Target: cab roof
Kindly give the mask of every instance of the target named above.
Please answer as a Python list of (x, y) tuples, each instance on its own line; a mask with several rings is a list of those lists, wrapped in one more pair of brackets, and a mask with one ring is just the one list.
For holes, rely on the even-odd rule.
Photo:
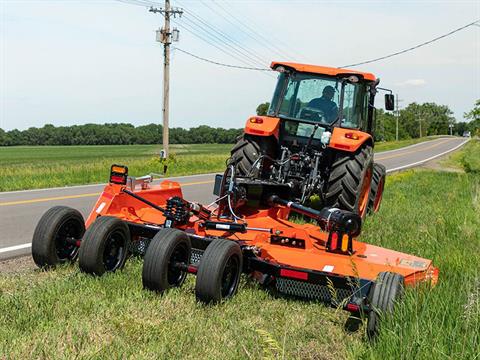
[(314, 65), (296, 63), (286, 62), (275, 62), (275, 61), (271, 63), (270, 68), (274, 69), (279, 66), (283, 66), (292, 68), (299, 72), (313, 73), (318, 74), (322, 74), (330, 76), (335, 76), (345, 74), (355, 74), (360, 76), (364, 79), (368, 81), (375, 81), (376, 79), (375, 75), (371, 73), (357, 71), (348, 69), (340, 68), (336, 68)]

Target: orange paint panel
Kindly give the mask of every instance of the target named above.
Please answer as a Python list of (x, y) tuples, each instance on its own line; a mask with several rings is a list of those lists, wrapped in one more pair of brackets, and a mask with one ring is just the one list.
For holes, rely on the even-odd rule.
[(248, 119), (245, 126), (245, 133), (247, 134), (265, 136), (275, 136), (277, 139), (279, 136), (279, 129), (280, 119), (272, 117), (264, 116), (255, 116)]
[(278, 66), (282, 65), (283, 66), (292, 68), (299, 72), (305, 72), (309, 73), (322, 74), (330, 76), (335, 76), (345, 74), (355, 74), (361, 76), (366, 80), (371, 81), (375, 81), (376, 79), (375, 75), (371, 73), (363, 72), (359, 72), (359, 71), (341, 68), (328, 67), (315, 65), (303, 64), (287, 62), (271, 62), (271, 68), (273, 69)]
[(357, 150), (360, 146), (368, 140), (372, 138), (369, 134), (362, 131), (336, 127), (333, 131), (332, 136), (330, 140), (329, 147), (337, 149), (342, 150), (353, 152)]

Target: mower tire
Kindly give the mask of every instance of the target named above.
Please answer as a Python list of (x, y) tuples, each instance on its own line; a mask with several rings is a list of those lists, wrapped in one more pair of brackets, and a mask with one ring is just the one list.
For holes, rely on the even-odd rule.
[(383, 193), (386, 176), (386, 168), (382, 165), (374, 162), (373, 169), (373, 173), (370, 192), (368, 203), (368, 207), (367, 209), (369, 214), (378, 212), (383, 197)]
[[(253, 167), (258, 159), (261, 155), (266, 155), (271, 158), (275, 158), (275, 141), (270, 137), (253, 136), (245, 134), (239, 138), (239, 139), (232, 149), (231, 152), (231, 157), (226, 166), (232, 165), (236, 165), (237, 172), (236, 173), (237, 176), (247, 177), (262, 178), (262, 174), (259, 172), (259, 168), (257, 166)], [(269, 159), (267, 158), (264, 165), (268, 163)], [(265, 168), (269, 166), (264, 166)]]
[(130, 232), (126, 223), (116, 217), (102, 216), (95, 220), (95, 221), (87, 230), (81, 244), (79, 254), (79, 265), (82, 272), (94, 275), (101, 275), (107, 272), (112, 272), (123, 268), (127, 256), (130, 239)]
[(56, 206), (49, 209), (40, 219), (35, 229), (32, 240), (32, 256), (35, 263), (38, 267), (43, 268), (53, 267), (58, 264), (69, 262), (73, 262), (77, 259), (78, 251), (77, 241), (81, 240), (85, 232), (85, 225), (84, 220), (79, 211), (65, 206)]
[(367, 328), (367, 334), (369, 338), (373, 338), (378, 334), (380, 327), (380, 321), (385, 315), (393, 313), (395, 303), (402, 297), (404, 288), (404, 277), (398, 273), (388, 272), (380, 272), (374, 284), (369, 293), (368, 297), (371, 308), (370, 312), (368, 313)]
[(337, 151), (332, 165), (324, 194), (325, 206), (335, 207), (356, 213), (364, 218), (366, 214), (373, 170), (373, 154), (371, 146), (365, 145), (353, 153), (341, 151)]
[(144, 259), (142, 274), (142, 280), (144, 288), (154, 291), (161, 292), (173, 287), (180, 287), (184, 282), (186, 278), (187, 272), (175, 267), (174, 263), (182, 263), (189, 266), (191, 251), (191, 243), (189, 238), (186, 233), (177, 229), (166, 228), (161, 230), (155, 235), (147, 249)]
[(242, 271), (243, 257), (240, 246), (234, 241), (222, 239), (215, 239), (206, 249), (198, 267), (195, 290), (197, 300), (206, 303), (217, 303), (226, 298), (232, 297), (237, 291)]

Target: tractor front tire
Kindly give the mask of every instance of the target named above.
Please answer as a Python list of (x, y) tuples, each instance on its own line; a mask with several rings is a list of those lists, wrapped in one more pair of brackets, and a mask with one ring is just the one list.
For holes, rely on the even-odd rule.
[(382, 199), (386, 176), (386, 168), (382, 165), (374, 162), (373, 169), (373, 173), (371, 186), (368, 204), (368, 213), (375, 213), (379, 211)]
[[(259, 168), (262, 163), (258, 163), (257, 161), (261, 155), (265, 155), (271, 158), (275, 158), (275, 140), (270, 137), (251, 136), (251, 135), (244, 134), (239, 139), (232, 149), (231, 152), (231, 157), (227, 165), (236, 165), (237, 173), (236, 171), (236, 176), (261, 178), (262, 174), (260, 173)], [(266, 165), (270, 162), (268, 158), (265, 161)]]
[(380, 272), (374, 284), (370, 291), (368, 297), (371, 308), (370, 312), (368, 313), (367, 328), (367, 336), (372, 339), (378, 335), (381, 320), (385, 315), (393, 313), (395, 303), (403, 296), (404, 284), (404, 277), (398, 273), (390, 272)]
[(215, 239), (206, 249), (198, 267), (195, 290), (197, 300), (207, 304), (212, 303), (217, 303), (226, 298), (234, 296), (237, 291), (242, 270), (243, 256), (240, 246), (234, 241), (222, 239)]
[(189, 264), (191, 255), (191, 243), (189, 238), (186, 233), (180, 230), (171, 228), (166, 228), (159, 231), (152, 240), (145, 254), (142, 275), (142, 281), (144, 288), (161, 293), (170, 288), (175, 287), (179, 287), (184, 283), (187, 273), (175, 267), (175, 263)]
[(81, 240), (85, 232), (85, 227), (84, 220), (79, 211), (65, 206), (56, 206), (49, 209), (41, 218), (36, 226), (32, 240), (32, 256), (35, 263), (38, 267), (43, 268), (53, 267), (58, 264), (75, 261), (78, 254), (78, 246), (73, 242)]
[(337, 152), (330, 170), (330, 173), (324, 194), (325, 206), (335, 207), (356, 213), (364, 218), (366, 214), (369, 196), (373, 170), (373, 154), (371, 146), (365, 145), (353, 153), (341, 151)]
[(130, 232), (126, 223), (116, 217), (102, 216), (95, 220), (95, 221), (87, 230), (81, 244), (79, 254), (79, 266), (81, 271), (90, 274), (100, 276), (107, 272), (112, 272), (123, 268), (127, 257), (130, 240)]

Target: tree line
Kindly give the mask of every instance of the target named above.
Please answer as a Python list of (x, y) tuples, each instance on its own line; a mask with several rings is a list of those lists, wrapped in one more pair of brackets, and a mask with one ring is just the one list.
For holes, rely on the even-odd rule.
[[(39, 128), (32, 127), (23, 131), (17, 130), (5, 131), (0, 128), (0, 146), (33, 145), (119, 145), (142, 144), (158, 144), (162, 142), (162, 136), (163, 126), (156, 124), (151, 124), (136, 127), (130, 124), (119, 123), (89, 124), (57, 127), (49, 124)], [(237, 137), (242, 133), (243, 129), (233, 129), (215, 128), (204, 125), (188, 129), (178, 128), (171, 128), (169, 138), (170, 144), (226, 143), (235, 143)]]
[[(162, 126), (157, 124), (142, 125), (136, 127), (130, 124), (122, 123), (108, 123), (104, 124), (89, 124), (58, 127), (48, 124), (39, 129), (34, 127), (21, 131), (16, 129), (9, 131), (0, 130), (0, 146), (31, 145), (118, 145), (141, 144), (158, 144), (162, 142)], [(418, 104), (413, 102), (398, 112), (398, 131), (399, 139), (417, 138), (422, 136), (450, 134), (450, 125), (453, 125), (453, 134), (462, 135), (466, 131), (470, 131), (472, 135), (480, 135), (480, 100), (477, 100), (472, 110), (463, 115), (470, 122), (457, 122), (448, 106), (431, 103)], [(232, 129), (216, 128), (203, 125), (189, 129), (177, 128), (170, 128), (170, 144), (177, 144), (222, 143), (229, 144), (236, 142), (237, 137), (242, 134), (243, 129)], [(396, 139), (396, 117), (391, 113), (378, 109), (376, 113), (375, 139), (379, 141), (391, 141)], [(257, 108), (257, 115), (265, 115), (268, 110), (269, 103), (262, 103)]]

